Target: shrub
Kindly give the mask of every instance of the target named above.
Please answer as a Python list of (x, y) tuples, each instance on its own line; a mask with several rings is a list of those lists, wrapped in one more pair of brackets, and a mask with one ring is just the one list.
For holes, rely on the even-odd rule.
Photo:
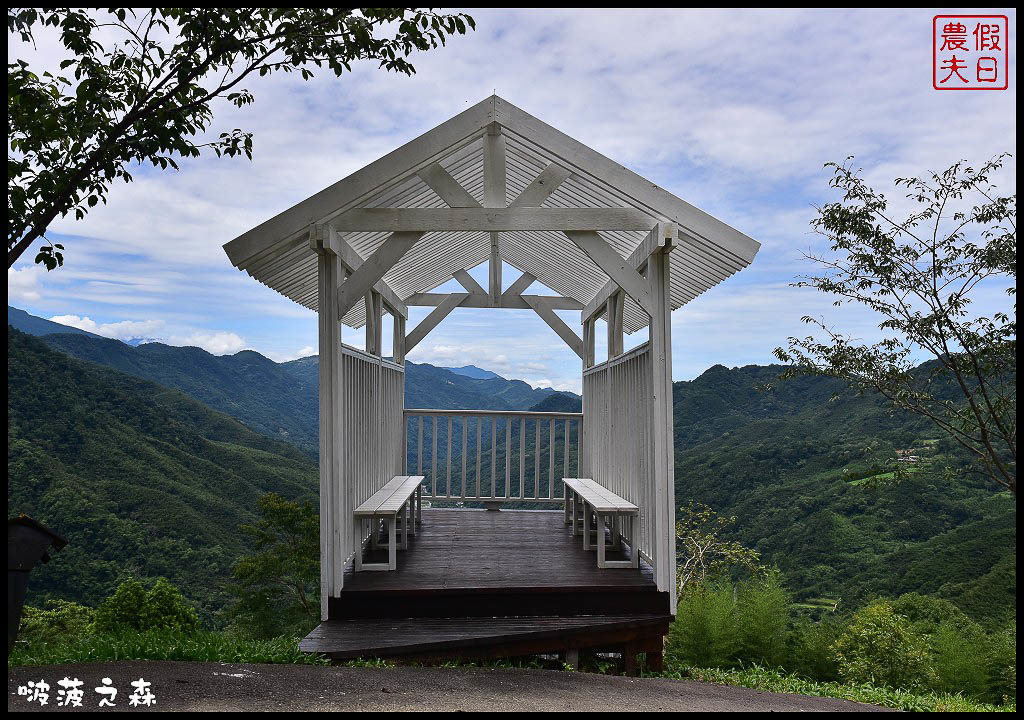
[(163, 629), (190, 632), (199, 628), (199, 622), (197, 612), (188, 603), (177, 588), (164, 578), (159, 578), (147, 594), (142, 612), (142, 629)]
[(989, 691), (988, 663), (988, 644), (987, 639), (981, 627), (975, 623), (964, 625), (952, 620), (946, 620), (940, 624), (930, 638), (935, 672), (933, 688), (939, 692), (952, 693), (961, 692), (974, 698), (984, 698)]
[(1010, 700), (1015, 701), (1016, 693), (1016, 625), (1015, 619), (1008, 627), (997, 633), (991, 638), (991, 651), (989, 659), (989, 675), (991, 682), (992, 691), (995, 697), (1004, 701)]
[(701, 583), (691, 587), (679, 598), (676, 619), (670, 627), (666, 656), (668, 661), (677, 665), (696, 665), (706, 667), (719, 667), (733, 664), (739, 641), (735, 619), (733, 592), (729, 584)]
[(141, 631), (153, 629), (162, 629), (189, 632), (196, 630), (199, 625), (197, 613), (188, 603), (177, 588), (165, 579), (159, 579), (148, 592), (132, 577), (121, 583), (114, 593), (103, 602), (96, 611), (95, 630), (101, 633), (114, 633), (128, 630)]
[(739, 638), (738, 658), (746, 663), (755, 663), (772, 667), (781, 667), (786, 661), (786, 645), (791, 599), (781, 583), (781, 576), (776, 570), (764, 577), (748, 580), (739, 586), (737, 595), (736, 620)]
[(845, 629), (845, 624), (834, 616), (827, 616), (819, 622), (814, 622), (809, 619), (803, 619), (796, 623), (790, 635), (789, 650), (790, 659), (789, 667), (797, 674), (820, 681), (835, 681), (839, 679), (838, 665), (833, 648)]
[(126, 629), (138, 630), (142, 629), (142, 617), (146, 596), (145, 588), (134, 578), (130, 576), (118, 586), (114, 593), (104, 600), (96, 610), (95, 628), (96, 632), (114, 632)]
[(913, 690), (931, 686), (933, 677), (927, 644), (923, 638), (912, 631), (907, 620), (896, 613), (889, 602), (879, 602), (860, 609), (833, 647), (840, 675), (846, 682), (863, 683)]
[(964, 629), (977, 625), (966, 614), (950, 601), (933, 596), (923, 595), (916, 593), (905, 593), (892, 602), (893, 611), (904, 617), (910, 622), (912, 630), (920, 635), (933, 635), (943, 623)]
[(18, 639), (20, 644), (37, 644), (62, 642), (87, 636), (96, 613), (92, 608), (69, 601), (58, 600), (50, 604), (50, 609), (41, 609), (26, 605), (23, 609)]

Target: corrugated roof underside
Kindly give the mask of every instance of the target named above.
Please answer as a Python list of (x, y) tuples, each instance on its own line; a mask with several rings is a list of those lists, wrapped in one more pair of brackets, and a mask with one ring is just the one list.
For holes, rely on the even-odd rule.
[[(586, 305), (609, 279), (596, 264), (561, 232), (502, 232), (500, 246), (504, 261), (537, 277), (541, 283)], [(431, 232), (424, 236), (384, 278), (401, 299), (433, 289), (451, 279), (456, 270), (473, 268), (490, 258), (489, 233)], [(696, 239), (682, 237), (671, 255), (671, 308), (676, 309), (744, 267), (746, 263)], [(314, 312), (317, 307), (317, 260), (304, 238), (297, 241), (242, 268), (253, 277)], [(507, 200), (510, 204), (550, 162), (565, 163), (513, 133), (506, 133)], [(594, 207), (639, 207), (610, 186), (574, 173), (542, 205), (551, 208)], [(446, 208), (446, 204), (415, 174), (360, 204), (365, 207)], [(482, 141), (477, 140), (448, 157), (440, 163), (479, 203), (483, 201), (483, 164)], [(388, 233), (347, 233), (344, 238), (361, 257), (367, 258), (379, 247)], [(609, 244), (625, 258), (644, 240), (645, 232), (601, 232)], [(626, 330), (631, 333), (647, 325), (647, 315), (628, 297), (623, 320)], [(364, 324), (364, 305), (358, 302), (343, 319), (355, 328)], [(654, 218), (658, 214), (649, 208), (640, 207)]]

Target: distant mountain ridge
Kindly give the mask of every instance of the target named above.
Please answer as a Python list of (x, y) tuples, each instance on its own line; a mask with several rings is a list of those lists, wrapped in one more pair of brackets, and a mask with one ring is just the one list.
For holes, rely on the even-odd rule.
[[(738, 520), (728, 535), (759, 551), (764, 565), (779, 568), (798, 602), (851, 608), (871, 598), (914, 591), (946, 597), (983, 622), (999, 623), (1016, 598), (1016, 499), (970, 480), (962, 453), (921, 417), (893, 411), (877, 397), (852, 395), (837, 381), (813, 376), (777, 383), (782, 366), (714, 367), (695, 379), (673, 384), (676, 504), (698, 501)], [(207, 586), (226, 565), (228, 539), (205, 538), (213, 549), (188, 537), (189, 528), (163, 530), (176, 511), (176, 482), (192, 508), (185, 517), (209, 516), (225, 530), (251, 510), (257, 487), (295, 492), (315, 484), (317, 357), (277, 364), (252, 351), (218, 358), (198, 349), (153, 344), (133, 348), (118, 342), (84, 335), (48, 334), (38, 340), (9, 339), (9, 505), (23, 502), (45, 522), (54, 517), (84, 536), (102, 562), (75, 555), (90, 571), (56, 562), (69, 576), (64, 597), (75, 598), (99, 583), (108, 586), (120, 555), (132, 562), (138, 547), (157, 548), (144, 573), (176, 578), (198, 563)], [(579, 411), (579, 396), (547, 392), (501, 378), (473, 378), (429, 365), (407, 364), (406, 407), (521, 409), (556, 412)], [(261, 436), (162, 384), (175, 384), (193, 397), (205, 397), (254, 429), (262, 422)], [(897, 480), (897, 450), (917, 447), (922, 461)], [(194, 478), (217, 478), (223, 466), (229, 486), (241, 493), (235, 502)], [(263, 435), (306, 440), (306, 456)], [(102, 482), (97, 516), (82, 483)], [(204, 608), (217, 608), (219, 600), (193, 588)], [(94, 527), (113, 529), (112, 546)], [(138, 475), (132, 474), (136, 455), (146, 463)], [(59, 393), (46, 382), (49, 374), (58, 379)], [(123, 369), (131, 378), (90, 363)], [(83, 520), (73, 513), (82, 507), (89, 511)]]
[(34, 570), (30, 589), (32, 603), (48, 598), (73, 599), (95, 605), (112, 591), (127, 573), (148, 581), (164, 576), (179, 586), (197, 606), (205, 622), (210, 622), (229, 597), (224, 584), (247, 542), (237, 526), (257, 519), (259, 498), (270, 490), (290, 499), (317, 500), (318, 472), (315, 461), (291, 444), (268, 438), (180, 392), (118, 371), (76, 359), (10, 327), (8, 335), (8, 512), (23, 512), (57, 529), (69, 539), (69, 544), (53, 561)]
[(491, 371), (483, 369), (473, 365), (467, 365), (460, 367), (442, 367), (454, 373), (477, 379), (488, 379), (501, 378), (503, 377)]
[[(185, 392), (211, 408), (237, 418), (258, 433), (290, 442), (315, 458), (319, 449), (318, 412), (318, 356), (311, 356), (279, 364), (254, 351), (245, 350), (233, 355), (215, 356), (200, 348), (172, 346), (154, 341), (135, 346), (54, 323), (9, 306), (9, 325), (40, 338), (49, 346), (77, 358), (102, 365)], [(520, 380), (510, 380), (476, 367), (479, 378), (430, 365), (406, 362), (406, 404), (407, 408), (528, 410), (556, 392), (551, 389), (537, 389)]]
[(81, 329), (61, 324), (32, 315), (23, 310), (8, 305), (8, 324), (25, 333), (38, 336), (57, 333), (79, 334), (95, 338), (102, 337)]

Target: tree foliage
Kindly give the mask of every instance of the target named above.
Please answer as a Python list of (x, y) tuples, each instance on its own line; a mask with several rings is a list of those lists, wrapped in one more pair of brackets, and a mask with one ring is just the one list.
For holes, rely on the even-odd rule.
[(913, 633), (907, 620), (895, 612), (891, 604), (879, 602), (861, 609), (834, 646), (841, 677), (850, 682), (867, 683), (895, 688), (920, 689), (930, 686), (932, 679), (927, 645), (922, 637)]
[(95, 632), (110, 632), (164, 630), (191, 632), (199, 628), (198, 616), (194, 609), (184, 598), (179, 590), (164, 578), (159, 578), (147, 592), (136, 578), (128, 578), (120, 584), (116, 591), (96, 609), (94, 627)]
[[(895, 187), (904, 189), (913, 208), (905, 218), (898, 218), (884, 195), (871, 188), (849, 164), (828, 164), (835, 172), (830, 184), (843, 192), (842, 200), (821, 207), (813, 227), (829, 241), (832, 255), (806, 255), (823, 270), (819, 275), (804, 277), (796, 284), (838, 297), (834, 304), (856, 303), (880, 315), (884, 340), (869, 345), (826, 325), (823, 320), (804, 316), (803, 321), (816, 326), (826, 337), (789, 338), (788, 347), (775, 349), (775, 356), (793, 366), (785, 375), (820, 374), (844, 379), (860, 390), (878, 391), (898, 408), (923, 415), (974, 456), (985, 477), (1015, 493), (1016, 196), (999, 196), (989, 179), (1006, 161), (1001, 155), (976, 169), (962, 161), (925, 178), (896, 178)], [(983, 289), (997, 284), (1006, 293), (1008, 308), (985, 316), (973, 311), (972, 302)], [(922, 369), (914, 369), (922, 355), (933, 359)]]
[(740, 567), (755, 573), (761, 571), (758, 553), (733, 540), (728, 539), (722, 535), (728, 528), (736, 523), (737, 518), (721, 516), (705, 504), (691, 501), (688, 505), (681, 508), (676, 526), (677, 564), (677, 591), (681, 596), (689, 588), (734, 567)]
[[(130, 163), (149, 164), (162, 169), (177, 168), (179, 158), (196, 158), (205, 147), (220, 156), (252, 155), (252, 134), (236, 128), (207, 141), (216, 99), (241, 107), (254, 103), (254, 95), (241, 83), (278, 72), (297, 73), (307, 81), (319, 67), (340, 76), (361, 60), (377, 62), (382, 70), (411, 74), (415, 71), (408, 58), (413, 52), (433, 49), (476, 25), (470, 16), (400, 8), (159, 8), (135, 11), (127, 9), (13, 8), (8, 11), (8, 30), (30, 43), (40, 28), (55, 28), (68, 55), (58, 74), (33, 72), (25, 60), (8, 63), (8, 233), (9, 267), (43, 234), (54, 219), (71, 213), (78, 220), (106, 197), (113, 180), (131, 181)], [(51, 270), (63, 263), (63, 247), (51, 243), (42, 247), (35, 259)]]
[(288, 501), (274, 493), (268, 493), (260, 499), (261, 518), (255, 524), (240, 526), (250, 543), (251, 553), (240, 559), (233, 569), (234, 584), (233, 591), (237, 599), (231, 610), (235, 624), (257, 637), (269, 637), (299, 628), (306, 629), (316, 623), (319, 616), (319, 545), (319, 517), (310, 501), (300, 503)]

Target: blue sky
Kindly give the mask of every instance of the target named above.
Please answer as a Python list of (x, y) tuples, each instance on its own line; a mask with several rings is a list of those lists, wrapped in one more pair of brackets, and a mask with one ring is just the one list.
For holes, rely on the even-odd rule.
[[(789, 286), (795, 276), (813, 270), (800, 253), (822, 245), (809, 226), (816, 206), (833, 199), (822, 164), (852, 155), (876, 188), (891, 188), (891, 178), (942, 169), (962, 157), (976, 164), (1003, 151), (1016, 152), (1016, 19), (1014, 11), (992, 11), (1010, 15), (1010, 88), (1001, 92), (939, 92), (931, 87), (932, 11), (472, 11), (479, 30), (436, 51), (413, 57), (418, 73), (410, 79), (363, 66), (339, 79), (324, 73), (307, 83), (290, 74), (250, 82), (256, 105), (240, 110), (219, 104), (211, 133), (239, 127), (255, 132), (254, 161), (208, 157), (184, 162), (177, 174), (138, 168), (134, 184), (114, 186), (108, 202), (80, 222), (64, 219), (51, 226), (51, 238), (67, 245), (65, 268), (47, 274), (27, 256), (8, 272), (9, 304), (113, 337), (147, 337), (222, 354), (252, 348), (279, 361), (316, 353), (316, 316), (232, 268), (220, 245), (495, 92), (517, 105), (758, 240), (763, 246), (753, 265), (673, 314), (673, 367), (675, 379), (691, 379), (716, 362), (729, 366), (771, 362), (771, 350), (791, 335), (807, 333), (800, 316), (817, 315), (868, 341), (879, 335), (872, 316), (852, 308), (833, 309), (827, 297)], [(579, 361), (540, 320), (528, 312), (459, 309), (414, 350), (410, 360), (445, 365), (474, 364), (542, 386), (579, 391)], [(30, 49), (9, 36), (9, 57), (27, 58), (41, 68), (57, 68), (60, 46), (49, 36)], [(995, 287), (979, 298), (979, 311), (1009, 306)], [(997, 178), (1002, 192), (1015, 191), (1015, 162)], [(360, 346), (363, 332), (345, 328), (344, 340)], [(580, 313), (563, 313), (564, 319), (578, 329)], [(627, 339), (627, 348), (643, 340), (642, 332)], [(410, 326), (427, 313), (416, 308)], [(518, 274), (506, 267), (506, 285)], [(486, 268), (473, 272), (484, 283)]]

